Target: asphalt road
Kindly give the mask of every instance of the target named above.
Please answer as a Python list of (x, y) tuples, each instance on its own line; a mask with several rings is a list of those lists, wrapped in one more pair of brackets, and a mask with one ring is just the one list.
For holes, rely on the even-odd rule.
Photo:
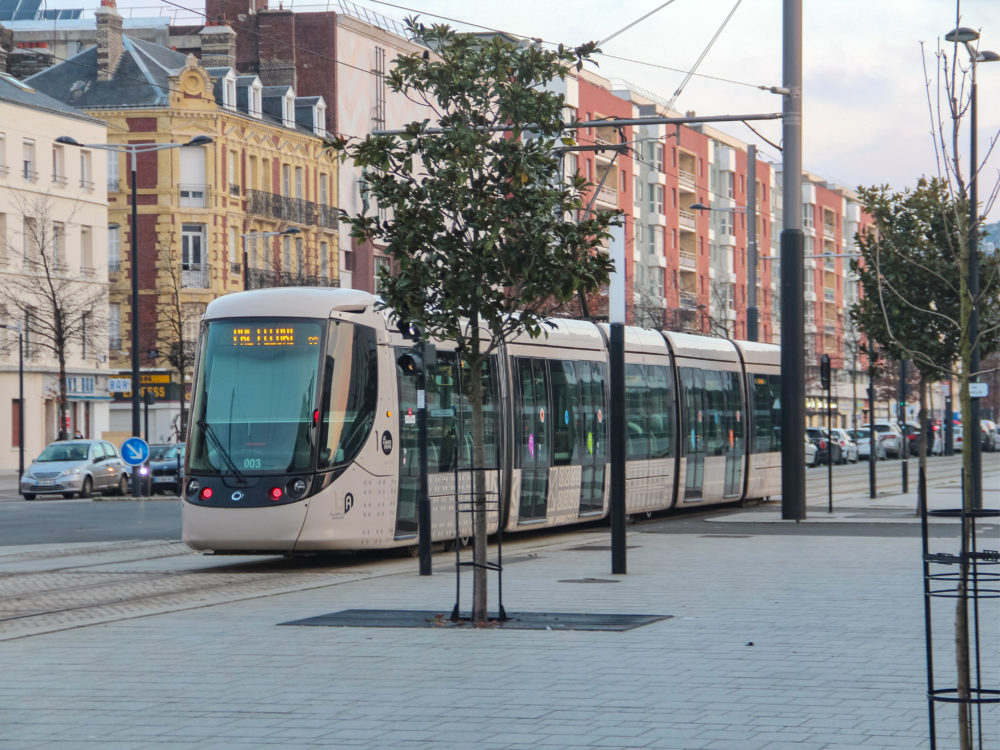
[[(179, 498), (90, 500), (40, 499), (26, 501), (17, 494), (13, 477), (0, 477), (0, 546), (60, 543), (114, 542), (132, 540), (179, 540), (181, 531), (180, 502)], [(733, 506), (722, 509), (701, 510), (691, 513), (640, 520), (642, 530), (654, 533), (745, 533), (741, 523), (728, 523), (723, 531), (713, 520), (719, 513), (732, 513)], [(833, 472), (833, 509), (851, 508), (863, 511), (868, 500), (868, 467), (865, 462), (853, 465), (835, 466)], [(807, 469), (807, 513), (812, 517), (819, 517), (828, 509), (827, 466)], [(928, 464), (928, 483), (930, 487), (957, 487), (960, 483), (960, 456), (932, 458)], [(879, 498), (901, 492), (902, 461), (892, 460), (877, 463), (877, 485)], [(1000, 492), (1000, 452), (983, 455), (984, 489), (989, 492)], [(920, 533), (903, 498), (899, 513), (911, 516), (895, 530), (882, 526), (871, 533), (907, 534)], [(833, 523), (826, 533), (863, 534), (859, 524), (843, 524), (844, 529), (836, 529)], [(762, 533), (796, 533), (794, 524), (771, 524)], [(917, 482), (917, 460), (912, 458), (909, 462), (909, 491), (914, 495)], [(759, 508), (762, 513), (777, 506), (774, 501)], [(752, 516), (747, 516), (745, 524), (757, 527)]]

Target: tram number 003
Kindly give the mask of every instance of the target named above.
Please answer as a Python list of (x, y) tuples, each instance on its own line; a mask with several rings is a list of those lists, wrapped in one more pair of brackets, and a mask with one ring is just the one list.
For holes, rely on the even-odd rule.
[(262, 468), (262, 458), (244, 458), (243, 463), (243, 469), (258, 469)]

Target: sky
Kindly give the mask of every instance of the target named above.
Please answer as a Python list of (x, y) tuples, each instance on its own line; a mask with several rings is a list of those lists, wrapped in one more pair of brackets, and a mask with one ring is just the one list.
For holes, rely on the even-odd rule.
[[(940, 174), (932, 136), (932, 113), (938, 103), (938, 44), (951, 56), (955, 49), (942, 36), (956, 25), (956, 0), (803, 0), (803, 168), (845, 186), (887, 184), (898, 190), (914, 185), (919, 177)], [(693, 76), (675, 101), (674, 109), (712, 115), (781, 112), (783, 97), (756, 88), (782, 85), (782, 0), (673, 0), (664, 6), (665, 0), (504, 0), (486, 3), (466, 0), (361, 0), (357, 4), (398, 20), (419, 12), (424, 23), (441, 22), (469, 30), (495, 29), (573, 46), (606, 39), (653, 10), (653, 14), (603, 44), (596, 71), (605, 78), (625, 80), (669, 100), (715, 35), (719, 35)], [(979, 66), (978, 144), (981, 161), (1000, 132), (1000, 65), (999, 61)], [(1000, 0), (961, 0), (961, 24), (982, 32), (981, 49), (1000, 52)], [(760, 137), (741, 124), (719, 127), (744, 141), (755, 143), (762, 157), (780, 162), (780, 143), (781, 121), (757, 123)], [(203, 0), (117, 0), (123, 14), (152, 15), (171, 11), (192, 17), (178, 8), (203, 9)], [(979, 174), (979, 196), (984, 200), (1000, 178), (1000, 143)], [(284, 0), (284, 7), (302, 11), (337, 10), (338, 0)], [(965, 175), (969, 175), (969, 131), (964, 128), (959, 139), (959, 159)], [(48, 7), (81, 7), (92, 0), (49, 0)], [(969, 55), (960, 46), (957, 57), (964, 67)], [(1000, 220), (1000, 206), (994, 206), (989, 219)]]

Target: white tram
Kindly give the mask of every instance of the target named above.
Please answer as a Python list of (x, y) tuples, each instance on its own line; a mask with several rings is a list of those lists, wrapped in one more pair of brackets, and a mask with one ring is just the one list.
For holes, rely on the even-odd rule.
[[(397, 368), (398, 356), (412, 347), (368, 293), (345, 289), (279, 288), (232, 294), (210, 303), (203, 320), (193, 390), (183, 492), (183, 541), (194, 549), (221, 552), (291, 553), (341, 549), (373, 549), (416, 545), (418, 476), (415, 378)], [(775, 346), (632, 328), (626, 329), (627, 514), (768, 497), (780, 487), (779, 349)], [(515, 339), (490, 359), (484, 377), (488, 490), (496, 501), (488, 517), (491, 534), (502, 523), (505, 532), (569, 524), (605, 516), (609, 513), (607, 327), (577, 320), (554, 320), (547, 337)], [(462, 382), (470, 376), (448, 342), (437, 342), (437, 362), (426, 371), (429, 485), (433, 540), (456, 537), (455, 496), (468, 490), (472, 455), (471, 418)], [(469, 534), (469, 514), (458, 514), (461, 537)]]

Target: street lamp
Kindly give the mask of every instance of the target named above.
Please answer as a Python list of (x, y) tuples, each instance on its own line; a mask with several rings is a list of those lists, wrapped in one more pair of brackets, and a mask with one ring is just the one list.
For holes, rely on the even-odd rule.
[[(970, 171), (969, 194), (969, 225), (968, 292), (972, 301), (972, 307), (969, 322), (969, 335), (972, 347), (969, 365), (969, 377), (977, 382), (980, 365), (979, 322), (979, 263), (978, 258), (979, 212), (977, 190), (978, 159), (977, 152), (977, 88), (976, 71), (979, 63), (1000, 61), (1000, 55), (991, 51), (981, 51), (975, 48), (972, 43), (979, 40), (979, 31), (965, 27), (958, 27), (945, 34), (945, 39), (955, 44), (963, 44), (970, 56), (971, 78), (970, 107)], [(980, 418), (979, 398), (972, 398), (970, 409), (970, 423), (966, 429), (966, 435), (971, 436), (970, 453), (971, 474), (970, 479), (973, 508), (982, 508), (982, 496)]]
[(24, 472), (24, 381), (23, 338), (23, 330), (20, 325), (0, 323), (0, 328), (11, 330), (16, 330), (18, 334), (19, 356), (19, 390), (18, 429), (19, 451), (19, 493), (20, 491), (20, 480)]
[[(136, 159), (138, 153), (146, 153), (175, 148), (208, 145), (214, 141), (210, 136), (196, 136), (186, 143), (99, 144), (81, 144), (71, 137), (63, 136), (56, 138), (55, 142), (61, 144), (130, 154), (131, 210), (130, 239), (131, 265), (131, 356), (132, 436), (136, 437), (141, 435), (140, 427), (139, 366), (139, 308), (137, 208)], [(133, 482), (134, 488), (139, 483)]]
[(301, 234), (301, 230), (297, 227), (292, 226), (280, 231), (249, 232), (241, 234), (243, 247), (242, 259), (243, 263), (243, 284), (244, 290), (249, 290), (247, 239), (254, 238)]

